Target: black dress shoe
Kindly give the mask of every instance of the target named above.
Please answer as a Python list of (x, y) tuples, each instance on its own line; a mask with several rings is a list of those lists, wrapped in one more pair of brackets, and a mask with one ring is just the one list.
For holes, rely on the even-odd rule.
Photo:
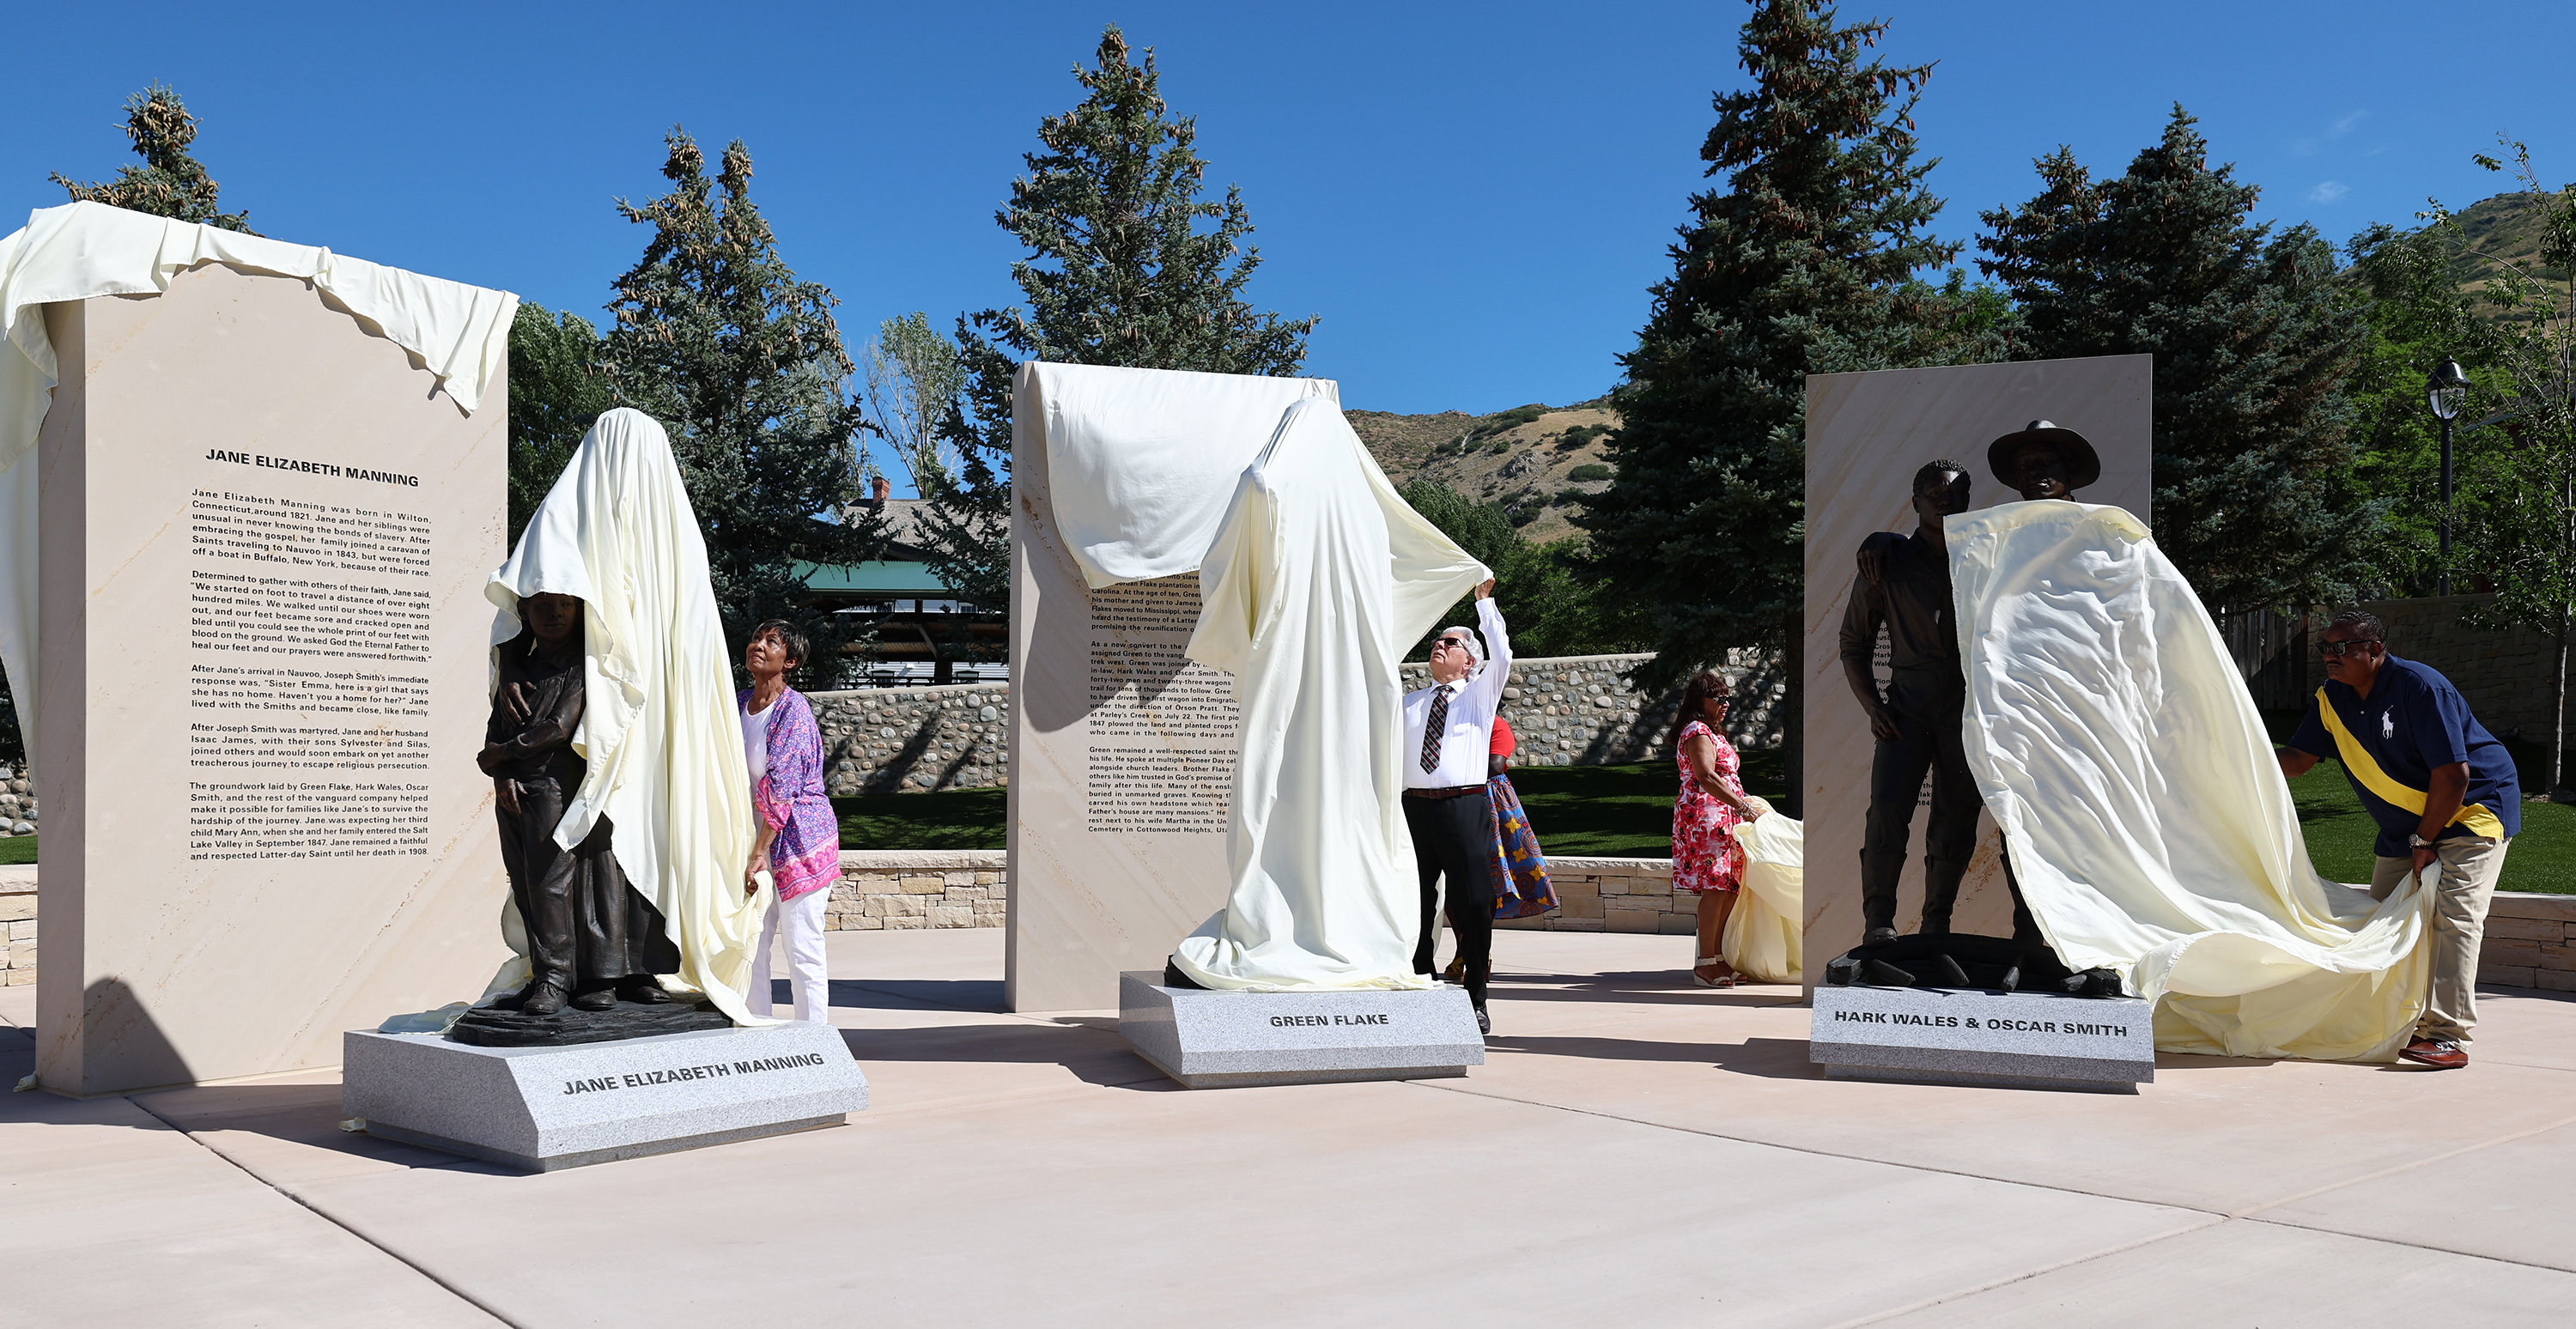
[(670, 1004), (675, 1000), (670, 993), (661, 988), (656, 980), (649, 976), (629, 979), (616, 989), (616, 996), (622, 1000), (639, 1004)]
[(578, 1009), (593, 1012), (609, 1010), (617, 1004), (617, 991), (613, 988), (601, 988), (580, 993), (572, 997), (570, 1004)]
[(1865, 946), (1873, 946), (1891, 943), (1897, 940), (1899, 935), (1892, 926), (1881, 925), (1867, 929), (1861, 944)]
[(562, 989), (549, 982), (533, 983), (526, 989), (517, 1007), (527, 1015), (547, 1016), (559, 1013), (565, 1004), (566, 996)]
[(1487, 1010), (1482, 1006), (1478, 1006), (1474, 1008), (1477, 1025), (1481, 1035), (1491, 1035), (1491, 1022)]

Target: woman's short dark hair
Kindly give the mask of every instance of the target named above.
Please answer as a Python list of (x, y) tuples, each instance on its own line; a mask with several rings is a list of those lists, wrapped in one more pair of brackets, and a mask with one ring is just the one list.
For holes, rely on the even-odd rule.
[(1704, 702), (1711, 697), (1732, 697), (1731, 683), (1718, 670), (1708, 669), (1697, 673), (1688, 681), (1673, 728), (1677, 745), (1680, 733), (1693, 719), (1705, 719)]
[(810, 640), (805, 632), (791, 622), (781, 619), (771, 619), (762, 622), (753, 629), (746, 641), (754, 641), (764, 634), (775, 632), (788, 658), (787, 664), (790, 669), (806, 664), (810, 657)]

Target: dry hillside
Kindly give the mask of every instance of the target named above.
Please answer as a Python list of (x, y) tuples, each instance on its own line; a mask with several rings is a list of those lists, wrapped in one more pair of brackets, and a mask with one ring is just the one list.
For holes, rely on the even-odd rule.
[[(2540, 258), (2539, 198), (2526, 192), (2493, 196), (2459, 212), (2456, 217), (2473, 254), (2462, 254), (2453, 266), (2463, 290), (2478, 290), (2494, 276), (2494, 266), (2471, 255), (2482, 255), (2500, 260), (2537, 277), (2559, 292), (2568, 290), (2569, 273), (2544, 264)], [(2491, 318), (2503, 316), (2494, 306), (2480, 304), (2478, 311)]]
[(1346, 416), (1392, 480), (1400, 486), (1415, 479), (1437, 480), (1476, 500), (1501, 503), (1512, 514), (1524, 537), (1539, 544), (1578, 535), (1568, 516), (1580, 498), (1606, 490), (1609, 473), (1598, 436), (1616, 423), (1616, 417), (1597, 401), (1558, 409), (1534, 404), (1482, 417), (1453, 412), (1410, 416), (1351, 409)]

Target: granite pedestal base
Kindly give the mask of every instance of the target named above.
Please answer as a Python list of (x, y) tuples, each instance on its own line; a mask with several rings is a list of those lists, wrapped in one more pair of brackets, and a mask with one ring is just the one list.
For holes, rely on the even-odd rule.
[(868, 1105), (868, 1088), (837, 1030), (823, 1024), (789, 1023), (550, 1047), (486, 1047), (455, 1043), (435, 1034), (344, 1033), (343, 1112), (364, 1120), (369, 1134), (535, 1171), (549, 1171), (839, 1124)]
[(2127, 1093), (2154, 1079), (2154, 1048), (2149, 1003), (2133, 998), (2084, 998), (2052, 993), (2008, 993), (1988, 990), (1851, 986), (1814, 989), (1810, 1060), (1830, 1077)]
[(1357, 990), (1269, 993), (1164, 987), (1157, 972), (1122, 972), (1120, 1032), (1140, 1056), (1188, 1088), (1461, 1076), (1484, 1061), (1484, 1043), (1465, 989), (1445, 984), (1429, 990)]

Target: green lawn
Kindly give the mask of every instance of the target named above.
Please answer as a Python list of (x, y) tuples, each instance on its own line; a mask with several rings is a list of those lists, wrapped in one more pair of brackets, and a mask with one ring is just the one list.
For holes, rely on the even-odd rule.
[(838, 798), (831, 800), (840, 824), (843, 849), (944, 850), (1006, 848), (1006, 789), (988, 788), (921, 793)]
[(0, 839), (0, 866), (37, 863), (37, 842), (40, 837), (36, 835), (26, 835)]

